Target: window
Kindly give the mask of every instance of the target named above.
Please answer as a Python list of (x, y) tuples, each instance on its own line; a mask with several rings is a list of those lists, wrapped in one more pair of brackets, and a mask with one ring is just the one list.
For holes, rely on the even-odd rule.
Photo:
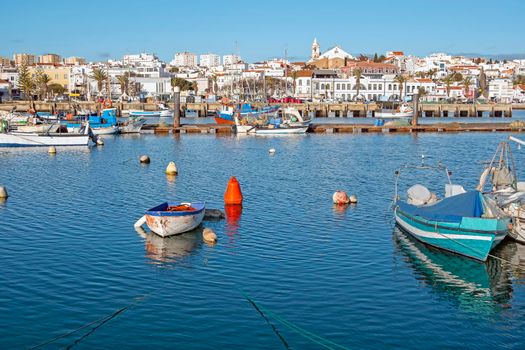
[(395, 90), (397, 90), (397, 86), (395, 83), (393, 86), (394, 91)]
[(368, 84), (368, 90), (369, 90), (373, 89), (371, 88), (371, 84)]
[(382, 84), (378, 84), (378, 89), (381, 90), (382, 90)]
[(328, 82), (326, 85), (326, 90), (330, 90), (330, 85)]
[(307, 86), (310, 86), (310, 80), (307, 80), (306, 83)]
[(377, 84), (373, 84), (373, 90), (377, 90)]
[(321, 84), (321, 90), (325, 90), (325, 84)]
[(302, 81), (300, 78), (298, 81), (298, 86), (302, 86)]
[(340, 90), (341, 87), (339, 83), (336, 85), (336, 89), (339, 90)]
[(319, 90), (319, 83), (315, 83), (315, 89), (318, 90)]
[(392, 90), (392, 84), (389, 84), (388, 86), (388, 90)]

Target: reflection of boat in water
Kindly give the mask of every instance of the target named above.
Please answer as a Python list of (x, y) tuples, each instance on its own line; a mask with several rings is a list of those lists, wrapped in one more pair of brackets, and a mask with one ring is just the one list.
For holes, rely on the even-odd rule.
[(155, 234), (148, 234), (142, 227), (136, 228), (137, 232), (145, 241), (146, 256), (153, 260), (165, 263), (176, 262), (189, 255), (200, 246), (202, 229), (198, 229), (175, 236), (167, 237), (163, 238)]
[(507, 307), (511, 297), (512, 289), (508, 266), (499, 260), (491, 258), (484, 264), (450, 253), (445, 253), (435, 248), (427, 246), (409, 237), (409, 235), (396, 228), (394, 232), (394, 243), (397, 252), (403, 255), (405, 259), (420, 277), (417, 279), (422, 281), (440, 296), (456, 301), (461, 309), (478, 313), (491, 313), (498, 312)]

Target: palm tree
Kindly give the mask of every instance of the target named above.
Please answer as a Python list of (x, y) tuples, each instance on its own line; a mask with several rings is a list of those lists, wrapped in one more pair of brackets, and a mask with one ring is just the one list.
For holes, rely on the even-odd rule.
[(360, 93), (361, 84), (362, 70), (359, 68), (357, 68), (353, 70), (353, 74), (355, 78), (356, 82), (356, 97), (358, 97)]
[(421, 86), (419, 86), (417, 92), (418, 95), (420, 99), (428, 94), (425, 88)]
[(406, 82), (406, 78), (401, 75), (397, 75), (393, 80), (399, 84), (400, 98), (403, 99), (403, 95), (404, 83)]
[(465, 91), (465, 97), (468, 97), (469, 93), (470, 87), (472, 84), (472, 78), (469, 76), (468, 76), (463, 79), (463, 83)]
[(48, 86), (52, 79), (45, 73), (40, 70), (36, 73), (35, 84), (40, 93), (40, 99), (45, 98), (47, 98), (48, 92)]
[(22, 64), (19, 68), (18, 72), (19, 74), (18, 82), (18, 86), (23, 93), (24, 93), (25, 97), (32, 101), (32, 95), (35, 88), (35, 83), (32, 77), (26, 64)]
[(94, 68), (93, 71), (92, 77), (97, 83), (98, 95), (102, 94), (102, 90), (104, 85), (104, 82), (107, 80), (108, 76), (105, 71), (100, 68)]
[(435, 78), (434, 77), (437, 73), (437, 69), (433, 68), (434, 69), (430, 69), (427, 73), (428, 77), (431, 79)]
[(443, 78), (443, 82), (446, 86), (447, 97), (450, 97), (450, 87), (452, 83), (454, 80), (454, 74), (450, 74)]
[(121, 94), (122, 95), (126, 94), (127, 96), (128, 94), (129, 78), (127, 74), (123, 74), (125, 75), (118, 75), (117, 78), (118, 81), (120, 86)]

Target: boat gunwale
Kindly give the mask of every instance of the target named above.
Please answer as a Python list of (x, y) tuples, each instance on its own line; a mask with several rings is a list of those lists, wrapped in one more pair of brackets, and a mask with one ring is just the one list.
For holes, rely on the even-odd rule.
[(149, 216), (158, 217), (171, 217), (192, 216), (197, 215), (205, 210), (205, 202), (194, 202), (188, 203), (197, 210), (189, 211), (172, 211), (152, 210), (164, 205), (170, 206), (174, 206), (183, 204), (185, 202), (164, 202), (146, 211), (145, 215)]
[[(438, 224), (429, 224), (432, 222), (439, 223), (440, 221), (429, 220), (424, 218), (420, 216), (414, 216), (405, 212), (398, 207), (397, 205), (394, 211), (396, 217), (398, 212), (402, 215), (408, 219), (415, 221), (417, 223), (433, 228), (437, 228), (446, 229), (451, 231), (456, 230), (459, 232), (471, 233), (475, 233), (489, 235), (504, 235), (508, 234), (509, 230), (508, 228), (504, 230), (491, 230), (493, 231), (471, 229), (458, 227), (458, 228), (449, 227)], [(494, 219), (480, 218), (476, 219), (493, 220), (498, 220), (496, 221), (505, 220), (509, 220), (504, 218), (499, 219), (495, 218)], [(417, 218), (421, 218), (427, 221), (421, 221), (423, 220)], [(445, 220), (441, 222), (446, 222)]]

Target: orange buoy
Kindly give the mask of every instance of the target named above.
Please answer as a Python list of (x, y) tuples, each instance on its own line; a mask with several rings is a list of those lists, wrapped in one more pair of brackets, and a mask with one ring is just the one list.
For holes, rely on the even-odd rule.
[(238, 205), (242, 204), (243, 197), (241, 192), (240, 185), (237, 180), (233, 175), (228, 182), (226, 190), (224, 196), (224, 200), (225, 204), (230, 205)]
[(333, 198), (333, 203), (339, 205), (346, 204), (350, 203), (350, 199), (346, 192), (345, 192), (341, 190), (337, 190), (333, 195), (332, 200)]

